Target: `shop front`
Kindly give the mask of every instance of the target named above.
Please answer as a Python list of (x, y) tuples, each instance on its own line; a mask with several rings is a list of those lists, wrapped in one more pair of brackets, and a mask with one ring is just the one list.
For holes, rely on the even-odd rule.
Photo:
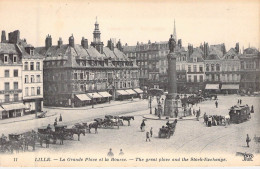
[(239, 90), (239, 84), (223, 84), (221, 88), (221, 93), (226, 94), (237, 94)]
[(107, 92), (98, 92), (98, 94), (102, 96), (101, 101), (104, 102), (110, 102), (111, 98), (112, 100), (112, 95)]
[(128, 99), (130, 94), (124, 90), (117, 90), (116, 93), (116, 98), (117, 100), (121, 100)]
[(0, 110), (2, 115), (2, 119), (10, 118), (19, 117), (23, 115), (24, 113), (24, 109), (26, 108), (24, 104), (22, 103), (15, 103), (13, 104), (5, 104), (0, 107), (5, 110)]
[(103, 102), (102, 101), (102, 96), (99, 94), (95, 92), (91, 93), (87, 93), (87, 95), (91, 100), (92, 104), (95, 104)]
[(78, 99), (75, 99), (75, 106), (78, 107), (85, 106), (90, 104), (91, 98), (89, 97), (85, 94), (77, 94), (76, 97)]
[(137, 98), (138, 96), (141, 100), (143, 97), (143, 91), (141, 89), (137, 88), (136, 89), (132, 89), (137, 93)]

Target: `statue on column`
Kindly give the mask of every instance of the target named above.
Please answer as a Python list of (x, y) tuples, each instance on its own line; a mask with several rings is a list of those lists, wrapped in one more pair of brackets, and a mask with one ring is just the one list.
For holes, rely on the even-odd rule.
[(171, 35), (171, 39), (170, 37), (168, 44), (169, 44), (169, 47), (170, 53), (174, 52), (174, 50), (176, 46), (176, 42), (174, 38), (173, 39), (173, 35)]

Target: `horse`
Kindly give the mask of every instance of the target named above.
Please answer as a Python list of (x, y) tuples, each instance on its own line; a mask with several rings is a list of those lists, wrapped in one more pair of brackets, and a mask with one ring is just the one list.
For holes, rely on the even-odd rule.
[(130, 120), (133, 119), (134, 121), (134, 116), (121, 116), (120, 119), (124, 120), (122, 121), (127, 121), (128, 122), (128, 126), (130, 126)]
[(225, 115), (227, 116), (224, 116), (225, 125), (229, 124), (228, 125), (231, 123), (230, 122), (230, 115)]
[(89, 133), (91, 133), (91, 128), (95, 128), (95, 134), (99, 133), (97, 131), (97, 129), (99, 125), (100, 124), (96, 121), (97, 122), (90, 123), (89, 126)]

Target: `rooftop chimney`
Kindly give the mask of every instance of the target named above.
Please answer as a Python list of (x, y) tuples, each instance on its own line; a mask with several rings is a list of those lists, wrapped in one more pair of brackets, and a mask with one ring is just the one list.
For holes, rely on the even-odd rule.
[(14, 43), (14, 44), (18, 43), (18, 42), (20, 39), (20, 32), (21, 31), (17, 30), (13, 32), (10, 32), (8, 35), (9, 43)]
[(122, 45), (120, 39), (119, 40), (116, 46), (121, 52), (123, 50)]
[(114, 49), (114, 45), (111, 39), (109, 41), (108, 39), (107, 46), (108, 48), (113, 51)]
[(72, 36), (69, 37), (69, 45), (72, 47), (74, 47), (74, 38), (72, 33)]
[(6, 33), (3, 29), (1, 36), (1, 43), (7, 42), (6, 41)]
[(63, 43), (61, 36), (58, 41), (58, 47), (60, 48)]
[(48, 34), (45, 40), (45, 46), (46, 50), (52, 46), (52, 39), (51, 35)]
[(84, 49), (88, 49), (88, 39), (86, 39), (83, 37), (82, 36), (81, 45)]

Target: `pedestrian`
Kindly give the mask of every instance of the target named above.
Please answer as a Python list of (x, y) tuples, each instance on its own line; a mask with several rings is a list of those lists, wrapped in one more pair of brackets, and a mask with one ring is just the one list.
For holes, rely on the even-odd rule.
[(216, 108), (218, 108), (218, 102), (217, 101), (215, 102)]
[(151, 138), (153, 135), (153, 128), (151, 126), (150, 133)]
[(57, 126), (57, 121), (54, 122), (54, 127)]
[(240, 98), (240, 106), (242, 104), (242, 100)]
[(239, 98), (237, 104), (241, 103), (240, 102)]
[(47, 130), (51, 130), (50, 124), (49, 125), (48, 123)]
[(247, 147), (249, 147), (249, 143), (251, 140), (248, 134), (247, 133), (246, 144), (247, 142)]
[(147, 131), (146, 136), (146, 143), (147, 141), (148, 139), (150, 143), (149, 131), (148, 133)]
[(252, 104), (251, 109), (251, 113), (254, 113), (254, 108)]
[(55, 122), (57, 122), (57, 116), (55, 119)]
[(49, 144), (50, 140), (49, 135), (48, 133), (45, 137), (46, 144), (46, 148), (49, 148)]
[(60, 145), (63, 145), (64, 138), (64, 134), (62, 130), (61, 130), (59, 134), (60, 140)]
[(157, 115), (157, 108), (155, 106), (155, 115)]
[(195, 117), (195, 113), (196, 113), (194, 108), (193, 110), (193, 114)]
[(114, 155), (111, 148), (110, 148), (108, 153), (107, 156), (111, 157), (115, 156)]
[(122, 150), (121, 148), (120, 151), (119, 156), (125, 155), (124, 154)]
[(60, 116), (59, 121), (62, 122), (62, 117), (60, 113)]

